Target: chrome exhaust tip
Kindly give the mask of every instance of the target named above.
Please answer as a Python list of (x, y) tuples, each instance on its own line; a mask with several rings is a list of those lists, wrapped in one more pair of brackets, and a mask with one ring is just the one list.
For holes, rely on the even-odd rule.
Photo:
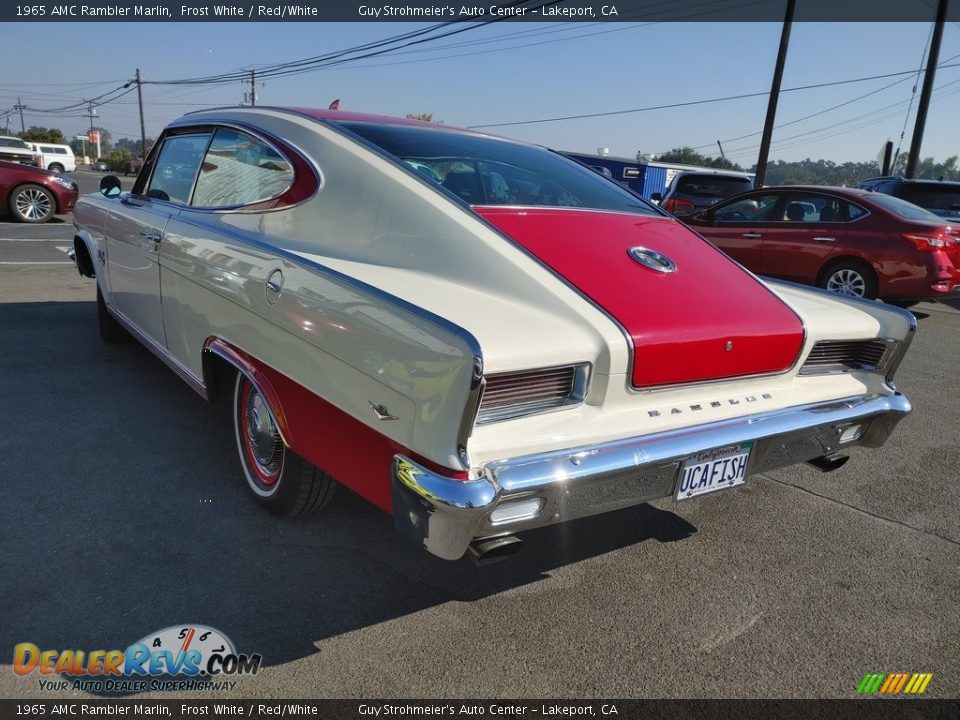
[(522, 546), (522, 541), (514, 536), (507, 536), (478, 540), (470, 544), (467, 551), (467, 555), (475, 565), (479, 566), (492, 564), (510, 557), (520, 550)]
[(849, 456), (841, 455), (839, 456), (835, 455), (833, 456), (822, 456), (806, 462), (808, 464), (823, 472), (831, 472), (837, 470), (847, 463)]

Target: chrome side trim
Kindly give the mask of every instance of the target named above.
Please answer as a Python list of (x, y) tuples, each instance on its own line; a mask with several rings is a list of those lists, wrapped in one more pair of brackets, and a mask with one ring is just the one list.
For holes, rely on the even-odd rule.
[[(880, 447), (912, 406), (902, 394), (858, 396), (761, 413), (724, 421), (597, 444), (490, 462), (478, 469), (478, 477), (467, 481), (444, 477), (399, 454), (393, 460), (392, 484), (394, 523), (400, 533), (439, 557), (453, 561), (461, 557), (474, 540), (504, 535), (608, 511), (674, 495), (683, 461), (706, 450), (747, 442), (753, 443), (747, 475), (776, 469), (830, 455), (853, 445)], [(489, 513), (505, 502), (537, 498), (544, 500), (540, 513), (511, 522), (492, 523)], [(863, 427), (858, 438), (840, 445), (841, 434), (855, 424)]]
[(111, 315), (133, 336), (156, 356), (161, 360), (206, 401), (211, 399), (208, 389), (203, 380), (194, 375), (190, 370), (176, 359), (164, 348), (152, 338), (147, 335), (131, 320), (120, 311), (108, 303), (107, 308)]

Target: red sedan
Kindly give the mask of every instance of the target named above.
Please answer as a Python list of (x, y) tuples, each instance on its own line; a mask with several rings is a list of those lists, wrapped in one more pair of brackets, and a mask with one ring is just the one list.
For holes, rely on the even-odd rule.
[(786, 186), (764, 188), (742, 193), (684, 220), (752, 272), (822, 287), (843, 294), (900, 301), (943, 298), (960, 295), (960, 226), (953, 226), (928, 211), (893, 196), (849, 188), (809, 186)]
[(0, 160), (0, 209), (6, 208), (11, 216), (18, 221), (30, 223), (41, 223), (51, 219), (55, 213), (65, 213), (72, 210), (78, 196), (78, 185), (66, 176), (54, 174), (48, 170)]

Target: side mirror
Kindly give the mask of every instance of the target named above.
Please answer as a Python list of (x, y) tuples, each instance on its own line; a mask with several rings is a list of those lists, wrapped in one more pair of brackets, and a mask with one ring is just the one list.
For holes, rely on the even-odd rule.
[(662, 193), (658, 192), (654, 192), (651, 196), (651, 201), (655, 203), (659, 203), (662, 201), (663, 197)]
[(107, 197), (116, 197), (120, 195), (122, 188), (120, 180), (115, 176), (109, 175), (102, 178), (99, 184), (100, 193)]

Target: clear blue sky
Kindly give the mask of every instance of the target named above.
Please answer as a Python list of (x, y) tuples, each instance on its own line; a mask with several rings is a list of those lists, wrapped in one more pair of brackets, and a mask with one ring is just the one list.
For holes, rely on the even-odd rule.
[[(499, 23), (402, 52), (288, 78), (268, 79), (258, 90), (260, 104), (323, 106), (340, 97), (344, 109), (395, 115), (425, 111), (450, 124), (465, 126), (637, 108), (769, 90), (780, 32), (779, 23), (536, 24)], [(131, 78), (138, 65), (146, 80), (178, 79), (309, 57), (421, 28), (412, 23), (210, 23), (50, 23), (6, 25), (0, 52), (0, 113), (22, 98), (29, 107), (57, 107), (102, 93)], [(746, 166), (755, 162), (759, 136), (735, 139), (761, 130), (766, 107), (765, 97), (598, 118), (494, 128), (490, 131), (563, 149), (592, 152), (606, 146), (612, 155), (633, 156), (639, 151), (658, 153), (680, 145), (704, 146), (704, 153), (717, 154), (716, 140), (722, 140), (728, 156)], [(785, 88), (919, 68), (931, 24), (799, 23), (794, 26), (783, 84)], [(818, 117), (781, 127), (775, 132), (771, 159), (873, 160), (886, 139), (899, 140), (914, 77)], [(155, 136), (170, 119), (203, 106), (238, 104), (246, 88), (239, 83), (219, 86), (144, 86), (148, 136)], [(940, 69), (922, 153), (940, 159), (960, 153), (960, 69)], [(783, 94), (776, 121), (787, 123), (873, 91), (899, 79), (895, 78)], [(117, 137), (139, 137), (136, 94), (98, 108), (99, 123)], [(71, 135), (88, 128), (88, 119), (27, 112), (25, 124), (60, 128)], [(960, 64), (960, 26), (946, 26), (940, 58)], [(903, 145), (908, 149), (913, 127), (914, 104)], [(19, 130), (19, 116), (13, 115), (10, 128)]]

